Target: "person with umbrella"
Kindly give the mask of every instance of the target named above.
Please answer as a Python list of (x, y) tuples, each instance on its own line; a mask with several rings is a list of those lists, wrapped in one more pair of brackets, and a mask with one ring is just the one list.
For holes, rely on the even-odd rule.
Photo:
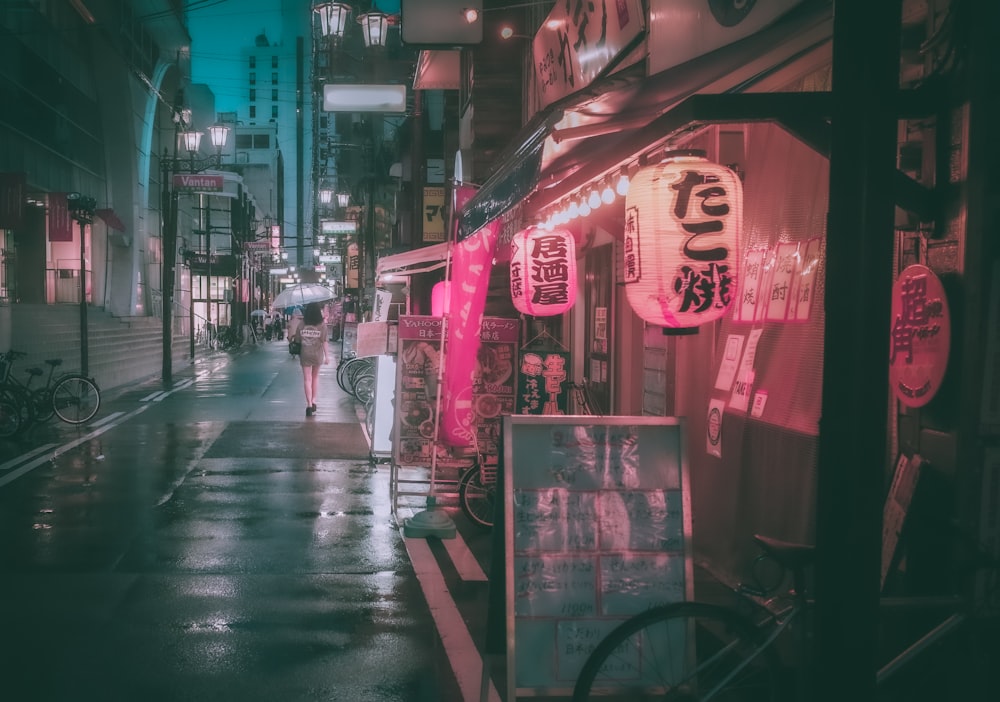
[[(295, 337), (301, 344), (299, 359), (303, 374), (303, 383), (306, 402), (306, 417), (312, 417), (317, 409), (316, 400), (318, 395), (320, 366), (329, 364), (328, 331), (322, 314), (322, 302), (310, 302), (305, 305), (301, 325), (295, 333)], [(293, 339), (291, 333), (288, 338)]]

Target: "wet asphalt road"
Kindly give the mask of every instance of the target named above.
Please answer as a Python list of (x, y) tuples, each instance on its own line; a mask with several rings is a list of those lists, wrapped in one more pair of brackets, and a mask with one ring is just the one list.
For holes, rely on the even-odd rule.
[[(372, 465), (354, 402), (335, 386), (335, 365), (324, 368), (317, 416), (306, 419), (299, 366), (276, 341), (231, 355), (218, 354), (176, 371), (173, 391), (164, 395), (158, 380), (107, 397), (94, 423), (81, 429), (55, 422), (39, 426), (19, 443), (0, 443), (0, 698), (9, 701), (347, 700), (365, 702), (451, 702), (462, 698), (390, 508), (389, 467)], [(467, 591), (467, 599), (483, 598), (484, 582)]]

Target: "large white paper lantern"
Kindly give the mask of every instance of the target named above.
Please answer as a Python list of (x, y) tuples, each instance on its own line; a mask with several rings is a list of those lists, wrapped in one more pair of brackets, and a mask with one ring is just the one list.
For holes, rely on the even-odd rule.
[(538, 227), (530, 227), (515, 234), (510, 242), (510, 288), (513, 305), (522, 313), (534, 316), (552, 316), (562, 314), (573, 306), (576, 300), (577, 272), (574, 238), (568, 230), (558, 228), (548, 231)]
[(652, 324), (673, 328), (691, 328), (720, 319), (736, 296), (743, 214), (742, 182), (732, 170), (707, 160), (701, 151), (668, 151), (661, 163), (640, 169), (631, 180), (626, 198), (624, 238), (624, 281), (628, 302), (639, 317)]

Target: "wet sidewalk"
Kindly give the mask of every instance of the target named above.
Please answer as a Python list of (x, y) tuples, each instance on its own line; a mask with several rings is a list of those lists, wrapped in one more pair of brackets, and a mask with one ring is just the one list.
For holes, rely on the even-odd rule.
[[(355, 402), (336, 387), (334, 363), (322, 370), (318, 414), (306, 419), (301, 370), (281, 341), (203, 357), (188, 368), (175, 368), (175, 382), (170, 390), (153, 381), (113, 393), (89, 426), (43, 425), (17, 445), (5, 444), (0, 475), (0, 618), (4, 623), (3, 698), (15, 702), (69, 700), (360, 700), (375, 702), (456, 702), (462, 699), (436, 620), (390, 508), (389, 466), (372, 464)], [(461, 605), (475, 605), (485, 584), (480, 582)], [(416, 548), (438, 548), (422, 540)]]

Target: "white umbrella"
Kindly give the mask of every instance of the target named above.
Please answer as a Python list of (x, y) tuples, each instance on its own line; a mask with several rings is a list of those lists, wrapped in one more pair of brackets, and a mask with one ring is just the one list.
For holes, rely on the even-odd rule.
[(267, 316), (268, 312), (262, 309), (254, 309), (250, 314), (251, 317), (259, 316), (264, 317), (262, 316)]
[(272, 303), (272, 309), (281, 309), (296, 306), (303, 306), (311, 302), (324, 302), (334, 298), (334, 293), (332, 289), (323, 285), (311, 283), (293, 285), (281, 291), (274, 299)]

